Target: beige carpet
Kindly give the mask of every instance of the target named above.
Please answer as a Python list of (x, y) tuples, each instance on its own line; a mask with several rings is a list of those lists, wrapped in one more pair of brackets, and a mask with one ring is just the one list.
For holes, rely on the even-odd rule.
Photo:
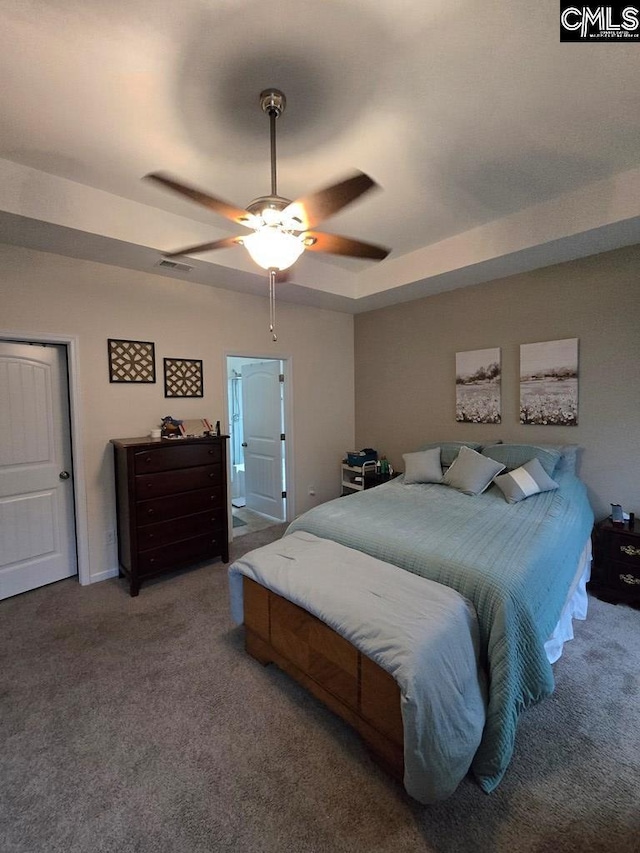
[(281, 526), (279, 522), (275, 522), (271, 519), (264, 516), (245, 507), (239, 508), (233, 507), (233, 516), (245, 524), (233, 527), (233, 539), (266, 530), (269, 528), (280, 525)]
[[(263, 668), (243, 653), (242, 629), (230, 623), (225, 566), (215, 563), (144, 584), (138, 598), (129, 597), (125, 581), (114, 579), (84, 589), (71, 579), (0, 603), (0, 848), (3, 853), (352, 853), (467, 853), (558, 853), (598, 851), (637, 853), (640, 828), (640, 612), (592, 600), (589, 621), (577, 625), (575, 638), (556, 667), (557, 693), (522, 717), (514, 760), (500, 788), (485, 796), (472, 780), (465, 780), (451, 799), (434, 807), (421, 807), (371, 762), (359, 739), (347, 727), (273, 666)], [(282, 535), (284, 525), (234, 541), (234, 555)]]

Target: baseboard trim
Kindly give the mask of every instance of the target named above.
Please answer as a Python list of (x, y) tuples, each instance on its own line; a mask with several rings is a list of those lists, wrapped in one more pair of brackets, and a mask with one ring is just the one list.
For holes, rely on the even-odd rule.
[(117, 577), (119, 573), (118, 568), (112, 568), (96, 574), (91, 575), (89, 583), (92, 584), (115, 577)]

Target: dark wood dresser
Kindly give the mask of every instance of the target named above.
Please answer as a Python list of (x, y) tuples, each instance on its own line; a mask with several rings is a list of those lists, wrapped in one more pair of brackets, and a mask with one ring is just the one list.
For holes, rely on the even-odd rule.
[(622, 602), (636, 606), (640, 606), (640, 522), (636, 521), (634, 527), (630, 529), (627, 521), (621, 526), (614, 526), (611, 520), (607, 518), (595, 525), (593, 539), (594, 549), (591, 581), (588, 589), (599, 598), (614, 603)]
[(136, 596), (144, 579), (200, 561), (220, 557), (225, 564), (229, 560), (228, 541), (226, 449), (227, 436), (175, 439), (128, 438), (111, 440), (114, 450), (120, 576), (126, 576), (130, 582), (130, 595)]

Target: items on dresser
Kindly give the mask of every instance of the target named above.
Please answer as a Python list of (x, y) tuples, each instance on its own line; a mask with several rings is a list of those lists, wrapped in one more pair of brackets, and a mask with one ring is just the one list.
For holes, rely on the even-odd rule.
[(116, 483), (119, 571), (129, 579), (131, 596), (138, 594), (142, 580), (200, 561), (220, 557), (224, 563), (228, 562), (228, 544), (226, 446), (227, 436), (212, 436), (200, 438), (182, 438), (177, 440), (140, 438), (113, 439)]
[(614, 522), (610, 517), (595, 525), (593, 537), (594, 551), (592, 573), (589, 590), (598, 597), (613, 603), (623, 602), (640, 606), (640, 525), (634, 524), (635, 519), (628, 518), (621, 522)]

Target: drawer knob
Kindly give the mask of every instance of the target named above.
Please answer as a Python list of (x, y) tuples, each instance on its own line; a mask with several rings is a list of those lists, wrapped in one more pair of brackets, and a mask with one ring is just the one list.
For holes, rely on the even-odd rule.
[(154, 514), (155, 510), (151, 508), (148, 509), (148, 514), (150, 515)]
[(620, 551), (624, 553), (629, 556), (635, 556), (640, 557), (640, 548), (632, 545), (625, 545), (620, 547)]
[(209, 475), (209, 476), (212, 480), (215, 476), (215, 475), (212, 471)]
[(150, 463), (151, 461), (151, 457), (146, 457), (145, 461), (146, 463)]
[(208, 451), (209, 455), (213, 455), (214, 453), (213, 449), (211, 449)]
[(630, 574), (621, 575), (623, 574), (619, 575), (620, 580), (627, 584), (632, 585), (640, 585), (640, 577), (635, 577)]
[(150, 558), (150, 563), (154, 563), (156, 560), (156, 558)]
[(152, 539), (155, 538), (155, 534), (151, 533), (150, 533), (146, 535), (148, 535), (148, 539)]

